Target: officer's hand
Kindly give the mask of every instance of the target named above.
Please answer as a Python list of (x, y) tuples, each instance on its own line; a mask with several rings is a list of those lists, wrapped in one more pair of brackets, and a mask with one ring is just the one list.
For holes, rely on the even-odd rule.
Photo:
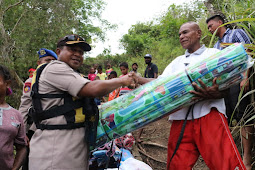
[(223, 96), (222, 92), (219, 91), (219, 87), (217, 83), (216, 82), (217, 78), (216, 76), (213, 80), (213, 85), (209, 87), (206, 86), (204, 82), (200, 79), (198, 79), (198, 81), (201, 86), (200, 88), (194, 81), (192, 84), (193, 88), (194, 86), (195, 91), (190, 91), (190, 93), (194, 94), (197, 96), (192, 98), (193, 100), (210, 99), (218, 99), (223, 98)]
[(134, 81), (135, 83), (135, 87), (138, 87), (139, 85), (138, 81), (139, 83), (139, 77), (136, 73), (132, 72), (133, 74)]

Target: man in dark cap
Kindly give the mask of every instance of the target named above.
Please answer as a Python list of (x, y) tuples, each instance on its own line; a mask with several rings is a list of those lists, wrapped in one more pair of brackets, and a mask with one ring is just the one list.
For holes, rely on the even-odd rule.
[[(32, 170), (37, 169), (44, 169), (51, 170), (55, 169), (68, 170), (72, 169), (79, 170), (88, 170), (88, 159), (89, 155), (88, 140), (85, 136), (89, 135), (87, 130), (92, 130), (85, 124), (95, 110), (95, 105), (90, 98), (93, 98), (103, 96), (121, 86), (130, 86), (133, 82), (133, 72), (121, 78), (104, 81), (99, 80), (95, 81), (90, 81), (82, 76), (77, 70), (83, 63), (83, 56), (84, 52), (92, 50), (90, 46), (81, 36), (71, 34), (73, 35), (68, 35), (58, 41), (56, 52), (58, 56), (58, 61), (54, 61), (45, 66), (44, 69), (38, 67), (36, 77), (37, 81), (33, 84), (32, 91), (39, 95), (33, 97), (33, 102), (35, 111), (33, 115), (37, 129), (30, 142), (29, 168)], [(41, 97), (40, 98), (40, 93), (45, 95)], [(50, 98), (50, 96), (55, 96), (55, 98)], [(40, 76), (38, 73), (42, 71)], [(35, 88), (39, 86), (39, 90)]]
[(147, 54), (144, 56), (145, 62), (147, 65), (147, 66), (144, 73), (144, 77), (147, 78), (157, 78), (158, 74), (158, 69), (157, 65), (151, 62), (152, 58), (151, 54)]
[[(35, 128), (36, 127), (32, 126), (32, 119), (30, 115), (29, 117), (28, 111), (32, 104), (32, 98), (30, 97), (31, 91), (31, 86), (33, 74), (33, 72), (36, 70), (31, 68), (32, 69), (29, 69), (30, 74), (29, 78), (25, 81), (23, 89), (23, 94), (21, 98), (21, 102), (20, 104), (19, 111), (21, 112), (26, 130), (26, 135), (27, 133), (28, 140), (30, 140), (35, 130)], [(38, 52), (39, 58), (37, 62), (38, 65), (45, 63), (48, 63), (53, 60), (57, 60), (57, 55), (51, 50), (43, 48), (41, 48)], [(28, 156), (25, 162), (22, 167), (23, 170), (29, 169), (28, 168)], [(29, 148), (28, 150), (28, 155), (29, 153)]]

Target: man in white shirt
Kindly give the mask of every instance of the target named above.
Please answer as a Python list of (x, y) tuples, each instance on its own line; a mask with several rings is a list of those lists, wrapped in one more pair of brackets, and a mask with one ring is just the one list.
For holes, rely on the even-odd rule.
[[(187, 107), (179, 110), (172, 114), (171, 114), (169, 118), (172, 122), (168, 145), (167, 169), (182, 170), (192, 169), (200, 154), (210, 169), (245, 169), (242, 160), (231, 135), (226, 118), (225, 111), (225, 104), (223, 98), (225, 92), (219, 91), (216, 81), (217, 78), (214, 78), (212, 86), (208, 87), (199, 79), (200, 87), (194, 82), (192, 84), (195, 90), (189, 92), (197, 95), (196, 99), (203, 99), (196, 103), (191, 108)], [(179, 34), (179, 39), (182, 46), (186, 51), (184, 55), (178, 57), (167, 66), (160, 78), (168, 76), (176, 72), (184, 71), (187, 66), (200, 60), (206, 58), (219, 51), (220, 50), (206, 48), (205, 46), (200, 44), (200, 40), (202, 33), (198, 25), (194, 22), (187, 22), (180, 27)], [(186, 115), (188, 115), (186, 124), (182, 139), (176, 152), (174, 151), (184, 123)], [(152, 80), (138, 77), (138, 82), (142, 84)]]

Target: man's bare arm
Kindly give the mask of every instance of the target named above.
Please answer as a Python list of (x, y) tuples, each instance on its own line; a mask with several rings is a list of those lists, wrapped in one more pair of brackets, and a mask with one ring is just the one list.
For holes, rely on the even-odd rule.
[(16, 154), (13, 167), (12, 170), (19, 170), (20, 166), (21, 167), (26, 156), (26, 151), (27, 153), (26, 148), (26, 146), (24, 145), (15, 144), (16, 148)]

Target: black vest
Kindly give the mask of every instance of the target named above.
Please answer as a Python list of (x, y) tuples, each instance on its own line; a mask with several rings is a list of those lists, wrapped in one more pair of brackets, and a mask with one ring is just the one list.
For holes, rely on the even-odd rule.
[[(37, 129), (46, 130), (51, 130), (72, 129), (84, 127), (86, 128), (85, 138), (90, 144), (90, 145), (95, 143), (97, 132), (97, 126), (99, 118), (99, 113), (97, 105), (95, 103), (93, 98), (89, 98), (85, 97), (77, 100), (73, 100), (73, 98), (70, 94), (66, 93), (60, 94), (39, 94), (39, 79), (41, 74), (43, 70), (48, 64), (45, 64), (41, 66), (36, 70), (36, 75), (35, 82), (32, 86), (31, 96), (33, 105), (29, 112), (30, 112)], [(42, 106), (41, 101), (42, 98), (60, 98), (64, 99), (64, 104), (59, 106), (54, 106), (47, 110), (42, 110)], [(49, 125), (41, 124), (41, 121), (55, 117), (59, 116), (63, 114), (68, 124)], [(76, 112), (75, 109), (82, 108), (85, 117), (85, 121), (80, 123), (75, 123), (75, 116)]]

